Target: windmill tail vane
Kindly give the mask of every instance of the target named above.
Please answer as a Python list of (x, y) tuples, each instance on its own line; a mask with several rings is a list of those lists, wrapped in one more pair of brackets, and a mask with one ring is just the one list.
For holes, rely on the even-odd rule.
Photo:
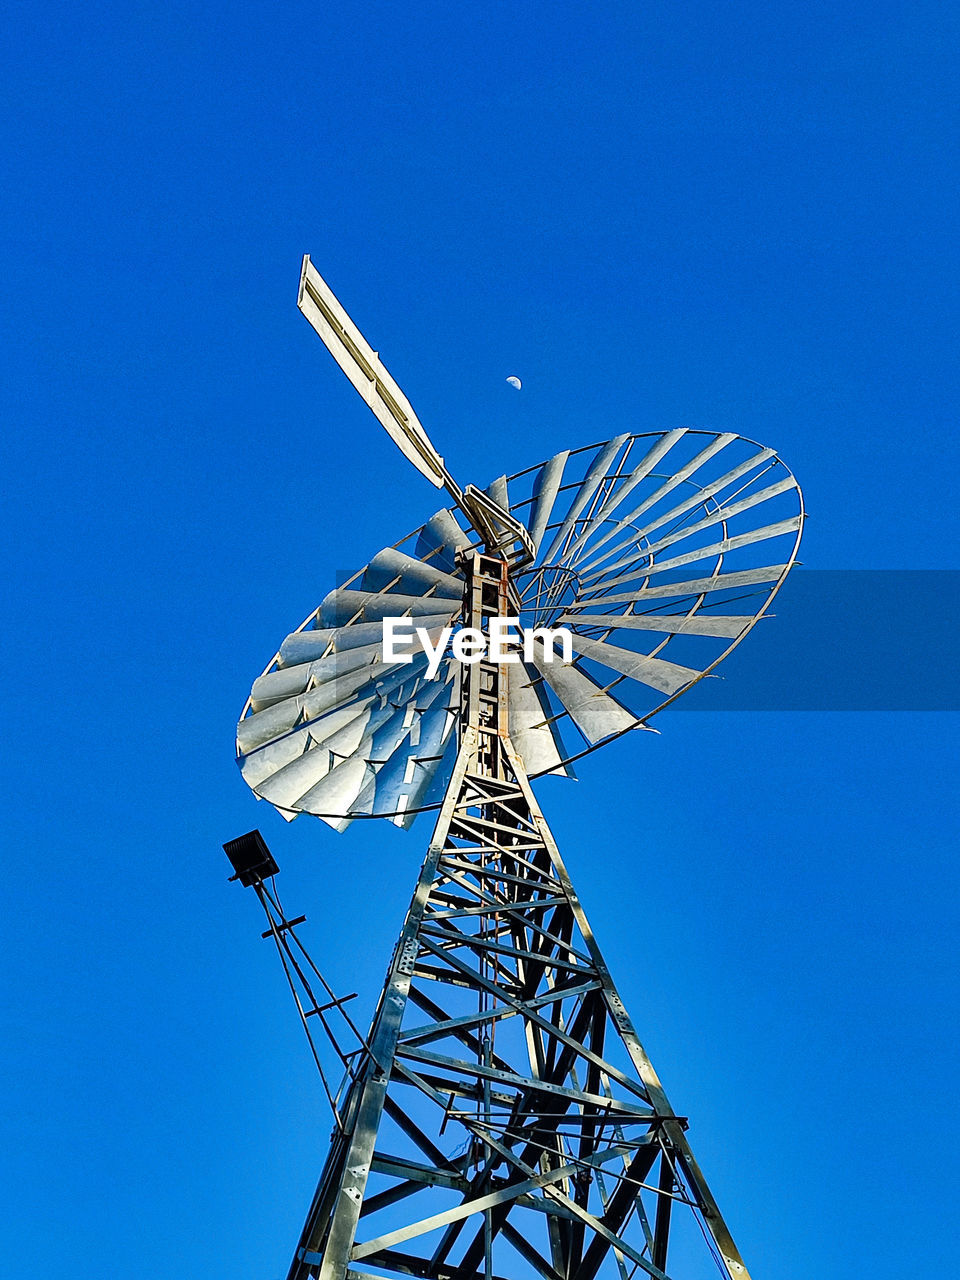
[[(340, 830), (354, 820), (382, 816), (403, 827), (427, 809), (438, 818), (367, 1035), (309, 958), (270, 885), (278, 869), (258, 832), (226, 846), (238, 878), (258, 894), (335, 1116), (333, 1132), (288, 1280), (373, 1280), (413, 1275), (428, 1280), (544, 1280), (748, 1278), (748, 1272), (687, 1140), (687, 1120), (673, 1111), (608, 970), (530, 784), (531, 775), (572, 775), (573, 761), (651, 718), (716, 666), (764, 614), (795, 558), (804, 514), (796, 482), (773, 452), (731, 434), (687, 430), (631, 435), (572, 451), (480, 490), (456, 486), (396, 384), (306, 258), (300, 307), (403, 452), (455, 502), (337, 588), (286, 641), (253, 688), (238, 727), (238, 761), (248, 785), (289, 819), (310, 812)], [(425, 661), (385, 662), (382, 619), (403, 616), (435, 633), (452, 624), (489, 636), (492, 621), (518, 615), (530, 624), (568, 626), (574, 653), (562, 662), (539, 650), (508, 661), (489, 648), (470, 664), (448, 656), (428, 681)], [(344, 1073), (341, 1088), (329, 1081), (317, 1043), (321, 1037)]]

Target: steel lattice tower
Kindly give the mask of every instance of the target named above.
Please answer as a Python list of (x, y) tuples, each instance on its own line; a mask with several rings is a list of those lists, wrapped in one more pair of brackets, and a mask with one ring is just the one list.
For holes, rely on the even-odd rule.
[[(702, 1259), (730, 1280), (750, 1278), (686, 1138), (687, 1121), (673, 1111), (615, 987), (527, 776), (570, 775), (571, 761), (648, 720), (710, 671), (762, 616), (796, 558), (803, 518), (799, 489), (774, 452), (729, 433), (686, 431), (617, 436), (478, 489), (457, 487), (403, 395), (306, 258), (300, 307), (410, 461), (455, 500), (408, 539), (379, 553), (292, 633), (254, 687), (238, 728), (238, 758), (248, 784), (289, 818), (312, 812), (339, 830), (357, 818), (384, 816), (405, 827), (419, 811), (436, 807), (438, 818), (369, 1031), (362, 1035), (307, 954), (270, 884), (277, 868), (258, 832), (225, 845), (240, 880), (257, 891), (333, 1108), (335, 1130), (287, 1280), (528, 1280), (698, 1279), (706, 1273), (675, 1246), (702, 1235)], [(427, 638), (456, 623), (489, 640), (495, 618), (570, 627), (573, 655), (556, 664), (543, 635), (519, 652), (467, 661), (389, 658), (378, 628), (391, 615), (422, 623)], [(325, 1030), (346, 1072), (339, 1091), (328, 1086), (313, 1030)], [(358, 1046), (347, 1053), (329, 1027), (342, 1014)], [(695, 646), (720, 639), (720, 656), (702, 657)], [(563, 724), (573, 725), (584, 746), (565, 746)], [(652, 690), (660, 704), (643, 709), (637, 697)], [(752, 597), (749, 613), (724, 611)]]

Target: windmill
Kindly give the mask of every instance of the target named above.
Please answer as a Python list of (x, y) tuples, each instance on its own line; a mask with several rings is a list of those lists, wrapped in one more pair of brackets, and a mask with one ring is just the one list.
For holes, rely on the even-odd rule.
[[(372, 1280), (410, 1275), (432, 1280), (581, 1280), (720, 1276), (746, 1280), (749, 1275), (687, 1140), (687, 1120), (673, 1111), (610, 975), (530, 783), (542, 775), (572, 776), (577, 759), (650, 721), (711, 671), (764, 615), (796, 558), (804, 515), (798, 484), (774, 451), (730, 433), (687, 429), (625, 434), (570, 451), (481, 488), (456, 483), (402, 392), (306, 256), (298, 306), (407, 459), (450, 500), (420, 528), (374, 556), (289, 635), (252, 689), (238, 726), (238, 762), (249, 787), (289, 819), (311, 813), (336, 829), (378, 816), (405, 828), (426, 811), (437, 820), (368, 1033), (360, 1030), (310, 959), (272, 886), (277, 868), (258, 831), (225, 845), (240, 882), (253, 886), (263, 906), (334, 1111), (334, 1130), (288, 1280)], [(474, 628), (485, 639), (504, 617), (518, 620), (505, 649), (468, 662), (439, 647), (450, 628)], [(384, 618), (419, 627), (430, 644), (400, 660), (384, 648)], [(328, 1035), (344, 1070), (340, 1088), (328, 1086), (314, 1039), (317, 1026)], [(348, 1052), (330, 1027), (344, 1019), (354, 1040)], [(566, 631), (572, 652), (553, 653), (559, 631)]]

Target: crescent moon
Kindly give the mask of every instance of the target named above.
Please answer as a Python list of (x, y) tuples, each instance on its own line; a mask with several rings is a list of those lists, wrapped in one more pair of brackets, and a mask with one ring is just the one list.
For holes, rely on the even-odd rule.
[(522, 384), (520, 379), (515, 376), (510, 376), (506, 378), (506, 382), (517, 390), (521, 389)]

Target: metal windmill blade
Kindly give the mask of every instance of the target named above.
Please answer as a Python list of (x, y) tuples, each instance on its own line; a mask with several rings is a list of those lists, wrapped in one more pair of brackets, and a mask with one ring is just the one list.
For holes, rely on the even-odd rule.
[[(631, 435), (561, 454), (531, 469), (493, 481), (486, 494), (527, 529), (535, 556), (511, 575), (518, 618), (526, 630), (565, 628), (572, 632), (573, 662), (550, 661), (542, 643), (508, 670), (509, 729), (532, 778), (549, 772), (569, 776), (572, 761), (632, 728), (643, 727), (667, 704), (714, 668), (763, 615), (797, 554), (803, 516), (798, 484), (772, 451), (730, 433), (674, 430)], [(459, 664), (448, 651), (434, 680), (427, 679), (425, 653), (408, 665), (383, 662), (382, 619), (406, 615), (436, 642), (443, 627), (461, 623), (465, 576), (459, 555), (478, 546), (478, 536), (455, 507), (442, 510), (394, 547), (382, 550), (342, 587), (330, 592), (313, 614), (291, 635), (254, 686), (238, 727), (238, 751), (243, 775), (257, 794), (271, 801), (286, 817), (312, 813), (341, 828), (356, 817), (387, 816), (406, 826), (424, 808), (438, 807), (455, 757), (453, 726), (459, 695)]]
[[(278, 868), (258, 831), (225, 845), (240, 882), (253, 886), (264, 910), (333, 1112), (334, 1132), (287, 1280), (633, 1280), (701, 1280), (688, 1259), (706, 1242), (705, 1263), (730, 1280), (750, 1277), (686, 1137), (687, 1121), (673, 1110), (618, 994), (529, 781), (544, 774), (572, 775), (573, 761), (650, 720), (715, 668), (765, 614), (797, 555), (805, 512), (796, 482), (774, 451), (728, 432), (687, 429), (620, 434), (477, 487), (457, 485), (399, 387), (306, 257), (301, 276), (299, 307), (396, 444), (424, 477), (448, 492), (450, 504), (338, 586), (286, 640), (253, 686), (237, 727), (238, 761), (247, 784), (286, 818), (312, 813), (340, 831), (355, 819), (383, 817), (405, 827), (423, 810), (438, 809), (438, 818), (368, 1034), (357, 1028), (308, 955), (271, 885)], [(401, 658), (387, 647), (384, 628), (400, 619), (418, 631), (425, 646)], [(340, 1090), (329, 1086), (318, 1044), (322, 1027), (344, 1072)], [(485, 649), (476, 663), (458, 657), (458, 631)], [(490, 644), (509, 618), (519, 637), (501, 654)], [(333, 1016), (345, 1019), (354, 1046), (348, 1053), (330, 1029)]]

